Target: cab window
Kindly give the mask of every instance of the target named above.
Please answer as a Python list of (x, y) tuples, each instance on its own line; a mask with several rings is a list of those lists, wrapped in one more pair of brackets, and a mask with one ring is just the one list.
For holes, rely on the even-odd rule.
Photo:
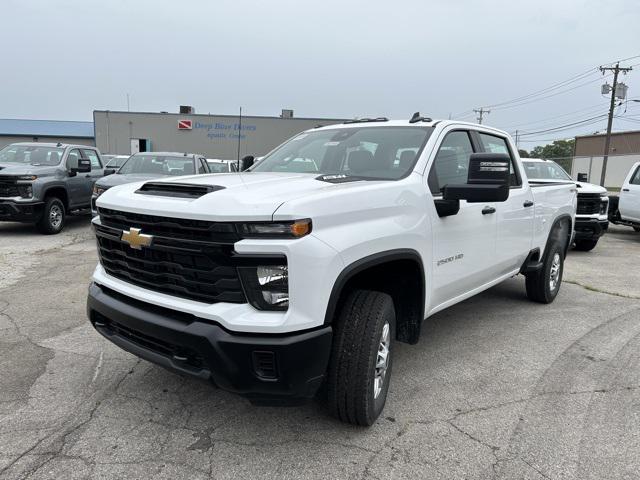
[(81, 157), (80, 150), (76, 149), (74, 149), (70, 151), (67, 157), (67, 165), (69, 165), (69, 161), (73, 159), (73, 160), (77, 162)]
[(513, 155), (512, 155), (507, 142), (505, 138), (484, 133), (478, 131), (478, 135), (484, 151), (490, 153), (499, 153), (509, 155), (510, 159), (510, 186), (519, 186), (521, 183), (519, 176), (515, 167)]
[(431, 192), (436, 195), (441, 193), (445, 185), (450, 184), (467, 184), (469, 162), (470, 156), (474, 151), (468, 131), (454, 131), (447, 134), (439, 148), (429, 174), (428, 181)]

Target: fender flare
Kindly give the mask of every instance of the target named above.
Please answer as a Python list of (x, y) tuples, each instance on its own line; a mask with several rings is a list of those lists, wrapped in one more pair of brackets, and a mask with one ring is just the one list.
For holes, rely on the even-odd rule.
[(572, 242), (574, 226), (574, 222), (569, 214), (560, 214), (554, 221), (550, 229), (546, 244), (545, 245), (544, 253), (545, 255), (552, 240), (552, 236), (555, 230), (559, 228), (559, 224), (565, 220), (568, 220), (569, 226), (568, 237), (564, 247), (564, 256), (566, 257), (569, 248)]
[(391, 261), (402, 260), (411, 260), (416, 262), (420, 268), (421, 280), (420, 291), (422, 292), (420, 300), (420, 320), (424, 319), (425, 300), (426, 290), (426, 278), (422, 258), (416, 250), (410, 249), (394, 249), (373, 254), (362, 258), (346, 266), (337, 277), (332, 288), (325, 314), (324, 325), (328, 325), (332, 323), (342, 291), (350, 279), (365, 270)]

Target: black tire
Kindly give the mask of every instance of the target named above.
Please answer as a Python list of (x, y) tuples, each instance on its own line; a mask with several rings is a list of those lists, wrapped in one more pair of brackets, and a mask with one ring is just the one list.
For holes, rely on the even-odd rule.
[[(391, 373), (393, 346), (396, 328), (396, 316), (392, 298), (386, 294), (374, 291), (356, 290), (350, 293), (337, 316), (334, 326), (334, 337), (327, 381), (327, 403), (332, 414), (342, 421), (356, 425), (371, 426), (381, 413), (385, 405)], [(384, 329), (387, 324), (388, 335), (386, 369), (384, 376), (378, 376), (376, 366)], [(375, 377), (379, 382), (377, 390)]]
[(593, 240), (579, 240), (575, 242), (575, 250), (582, 251), (586, 251), (584, 252), (591, 251), (597, 245), (598, 241), (597, 239)]
[(640, 227), (636, 226), (633, 227), (633, 228), (636, 232), (640, 232)]
[[(528, 298), (533, 301), (547, 304), (553, 302), (560, 289), (564, 267), (564, 249), (562, 244), (557, 241), (553, 241), (549, 245), (545, 254), (542, 268), (536, 272), (532, 272), (526, 275), (526, 290)], [(559, 268), (556, 275), (555, 287), (551, 288), (551, 272), (555, 261), (559, 261)]]
[(37, 223), (36, 226), (39, 232), (47, 235), (56, 234), (62, 231), (65, 225), (66, 215), (64, 204), (58, 197), (48, 197), (45, 201), (41, 218)]

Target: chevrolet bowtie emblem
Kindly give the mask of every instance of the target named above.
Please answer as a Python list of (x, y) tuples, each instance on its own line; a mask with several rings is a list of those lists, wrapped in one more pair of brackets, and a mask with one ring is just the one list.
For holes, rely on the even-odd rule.
[(131, 248), (140, 250), (144, 247), (149, 247), (153, 240), (153, 235), (142, 234), (140, 229), (131, 227), (129, 231), (123, 231), (121, 236), (121, 240), (129, 245)]

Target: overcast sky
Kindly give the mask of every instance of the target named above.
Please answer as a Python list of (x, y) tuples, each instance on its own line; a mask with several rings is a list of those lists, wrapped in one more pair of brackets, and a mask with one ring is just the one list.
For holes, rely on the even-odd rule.
[[(537, 132), (607, 113), (607, 99), (600, 94), (601, 77), (596, 66), (640, 54), (640, 6), (637, 0), (539, 0), (535, 1), (407, 0), (386, 1), (372, 0), (175, 0), (2, 0), (0, 38), (3, 68), (0, 77), (0, 118), (91, 120), (93, 109), (127, 110), (126, 93), (130, 93), (130, 110), (175, 112), (180, 104), (194, 105), (197, 113), (235, 114), (241, 105), (248, 115), (278, 115), (282, 108), (292, 108), (299, 117), (348, 117), (369, 115), (408, 118), (415, 110), (437, 118), (460, 117), (473, 121), (472, 109), (521, 97), (573, 78), (570, 82), (536, 96), (492, 109), (484, 122), (511, 131), (521, 129), (524, 149), (551, 139), (606, 128), (605, 118), (564, 131)], [(618, 108), (618, 113), (631, 119), (616, 119), (616, 129), (640, 128), (640, 102)], [(622, 63), (639, 66), (622, 80), (629, 85), (629, 98), (640, 98), (640, 56)]]

